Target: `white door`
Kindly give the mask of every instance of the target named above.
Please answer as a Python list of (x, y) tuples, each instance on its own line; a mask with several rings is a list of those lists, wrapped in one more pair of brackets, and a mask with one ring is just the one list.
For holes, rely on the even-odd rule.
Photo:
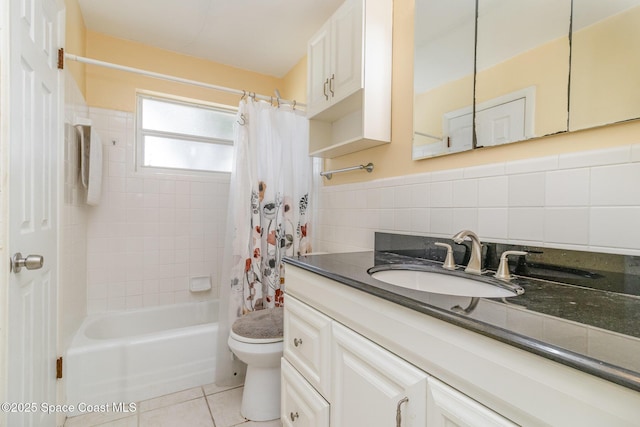
[(349, 0), (344, 3), (335, 13), (332, 19), (331, 48), (331, 54), (332, 62), (329, 89), (332, 103), (337, 103), (363, 87), (363, 73), (362, 69), (363, 51), (363, 0)]
[(486, 108), (477, 110), (476, 115), (476, 126), (477, 142), (479, 147), (494, 146), (508, 143), (525, 139), (525, 128), (526, 100), (524, 97), (512, 101)]
[(330, 59), (330, 23), (327, 23), (320, 29), (308, 43), (308, 75), (307, 84), (308, 88), (307, 93), (307, 113), (308, 117), (312, 117), (319, 112), (325, 109), (330, 103), (329, 95)]
[(426, 426), (426, 408), (427, 374), (397, 356), (350, 330), (334, 322), (333, 329), (331, 395), (330, 426), (335, 427), (351, 427), (356, 426), (379, 427), (399, 426), (404, 427)]
[[(8, 82), (3, 82), (3, 89), (10, 88), (10, 107), (8, 112), (9, 140), (9, 165), (8, 254), (41, 255), (44, 259), (43, 267), (39, 269), (14, 271), (10, 273), (8, 299), (8, 401), (16, 403), (56, 404), (56, 357), (57, 219), (58, 149), (61, 138), (60, 93), (62, 74), (57, 68), (57, 55), (59, 32), (62, 19), (56, 0), (9, 0), (10, 26), (9, 37), (10, 73)], [(8, 413), (8, 426), (55, 426), (55, 415), (38, 410)]]

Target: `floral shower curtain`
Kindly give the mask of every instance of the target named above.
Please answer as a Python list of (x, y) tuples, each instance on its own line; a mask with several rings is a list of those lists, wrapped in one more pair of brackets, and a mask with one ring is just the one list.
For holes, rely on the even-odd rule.
[(282, 262), (283, 256), (304, 254), (311, 251), (310, 236), (310, 203), (312, 195), (313, 177), (312, 159), (308, 155), (308, 121), (303, 114), (286, 106), (275, 107), (268, 103), (249, 99), (241, 102), (238, 110), (234, 146), (235, 166), (232, 170), (220, 299), (220, 319), (216, 373), (218, 384), (231, 384), (237, 376), (233, 375), (242, 367), (232, 360), (227, 342), (229, 328), (235, 319), (251, 311), (283, 305), (284, 277), (284, 267)]

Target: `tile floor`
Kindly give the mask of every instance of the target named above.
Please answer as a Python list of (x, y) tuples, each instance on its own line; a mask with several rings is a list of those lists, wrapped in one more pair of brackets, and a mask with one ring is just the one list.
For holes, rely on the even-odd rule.
[(194, 427), (282, 427), (280, 420), (264, 422), (256, 422), (248, 421), (240, 415), (240, 405), (243, 387), (227, 388), (221, 388), (212, 384), (183, 391), (137, 403), (137, 410), (135, 414), (119, 413), (89, 414), (68, 418), (63, 427), (181, 427), (185, 426)]

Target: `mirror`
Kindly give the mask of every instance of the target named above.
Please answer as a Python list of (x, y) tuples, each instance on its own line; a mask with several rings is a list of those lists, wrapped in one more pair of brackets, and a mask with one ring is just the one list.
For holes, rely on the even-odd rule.
[[(502, 144), (561, 132), (585, 129), (640, 118), (640, 4), (640, 0), (478, 0), (477, 47), (475, 51), (475, 1), (416, 0), (415, 13), (414, 104), (414, 129), (413, 158), (417, 159), (471, 149), (474, 131), (471, 113), (475, 95), (475, 130), (477, 147)], [(475, 92), (473, 88), (474, 66), (476, 83)], [(568, 38), (571, 29), (571, 46)]]
[(574, 0), (571, 72), (570, 130), (578, 130), (633, 119), (640, 117), (640, 0)]
[(473, 133), (472, 119), (475, 34), (475, 0), (415, 0), (414, 73), (414, 122), (413, 159), (419, 159), (472, 149)]
[(475, 118), (477, 147), (493, 146), (561, 132), (568, 130), (569, 78), (571, 0), (479, 0), (478, 6), (475, 108)]

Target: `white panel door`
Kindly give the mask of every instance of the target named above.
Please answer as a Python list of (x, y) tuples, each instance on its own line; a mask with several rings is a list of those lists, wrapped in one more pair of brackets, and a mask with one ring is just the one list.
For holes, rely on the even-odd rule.
[(476, 113), (476, 125), (477, 143), (478, 147), (494, 146), (522, 140), (525, 140), (525, 116), (526, 98), (522, 98), (484, 109), (479, 109)]
[(330, 22), (327, 22), (314, 36), (308, 43), (308, 52), (307, 105), (307, 113), (308, 117), (312, 117), (317, 113), (321, 111), (329, 105), (330, 101), (329, 93), (330, 61)]
[(330, 425), (334, 427), (352, 427), (356, 426), (379, 427), (399, 426), (406, 427), (426, 426), (426, 402), (427, 374), (397, 356), (350, 330), (334, 322), (333, 329), (331, 395), (329, 400), (331, 404)]
[[(44, 257), (44, 266), (38, 269), (10, 272), (9, 285), (8, 346), (8, 402), (56, 404), (56, 366), (57, 208), (57, 160), (61, 131), (60, 99), (61, 73), (57, 68), (57, 53), (61, 16), (56, 0), (9, 0), (10, 26), (10, 60), (9, 161), (9, 184), (8, 253), (36, 254)], [(39, 411), (8, 413), (8, 426), (55, 426), (55, 415)]]
[(340, 101), (363, 87), (363, 72), (362, 68), (363, 58), (363, 0), (348, 0), (336, 11), (332, 22), (331, 45), (332, 64), (329, 88), (333, 104)]

